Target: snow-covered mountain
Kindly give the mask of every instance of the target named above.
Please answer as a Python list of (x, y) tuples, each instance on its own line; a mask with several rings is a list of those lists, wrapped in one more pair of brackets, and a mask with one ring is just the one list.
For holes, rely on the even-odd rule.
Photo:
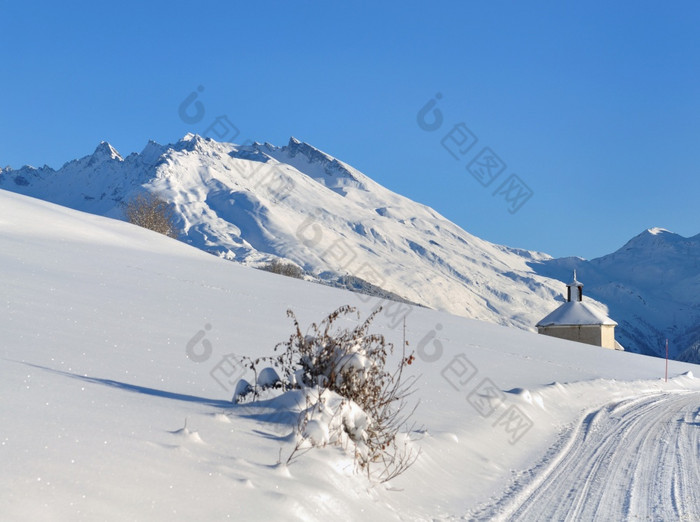
[[(161, 145), (150, 141), (142, 152), (123, 157), (110, 145), (103, 141), (92, 155), (68, 162), (58, 170), (47, 168), (0, 169), (0, 187), (80, 210), (122, 219), (122, 203), (142, 191), (157, 192), (172, 203), (186, 242), (222, 257), (257, 267), (278, 257), (293, 262), (317, 278), (338, 284), (346, 274), (357, 278), (345, 286), (365, 284), (414, 303), (489, 322), (532, 330), (536, 322), (556, 307), (563, 298), (564, 284), (574, 267), (578, 268), (588, 297), (596, 297), (610, 307), (609, 315), (620, 323), (618, 338), (628, 350), (658, 354), (659, 339), (674, 333), (674, 353), (691, 346), (698, 338), (699, 294), (674, 283), (672, 288), (663, 287), (653, 271), (663, 271), (667, 281), (677, 281), (672, 274), (692, 274), (693, 264), (681, 255), (665, 256), (668, 252), (653, 242), (634, 241), (633, 255), (620, 255), (629, 245), (611, 256), (588, 262), (578, 259), (555, 260), (546, 254), (496, 245), (473, 236), (425, 206), (390, 191), (342, 161), (292, 137), (286, 147), (255, 143), (247, 146), (222, 143), (189, 134), (175, 144)], [(644, 286), (624, 278), (635, 272), (641, 282), (648, 273), (653, 279)], [(408, 309), (395, 304), (394, 314), (399, 317)], [(654, 259), (654, 270), (644, 270), (650, 259)], [(606, 307), (591, 299), (592, 304), (607, 313)], [(668, 263), (678, 263), (678, 269), (667, 270)], [(658, 248), (655, 257), (645, 254)], [(630, 262), (639, 268), (629, 271)]]
[(245, 264), (258, 265), (279, 257), (288, 260), (323, 279), (350, 274), (413, 302), (464, 316), (529, 329), (552, 308), (564, 285), (536, 274), (527, 263), (548, 260), (548, 255), (495, 245), (465, 232), (433, 210), (390, 191), (348, 165), (293, 137), (285, 148), (256, 143), (250, 146), (240, 146), (189, 135), (176, 143), (164, 146), (150, 142), (141, 153), (122, 158), (109, 144), (102, 142), (91, 156), (69, 162), (56, 172), (48, 167), (0, 171), (0, 187), (87, 212), (122, 218), (122, 202), (145, 190), (156, 192), (172, 202), (183, 234), (182, 239), (196, 247)]

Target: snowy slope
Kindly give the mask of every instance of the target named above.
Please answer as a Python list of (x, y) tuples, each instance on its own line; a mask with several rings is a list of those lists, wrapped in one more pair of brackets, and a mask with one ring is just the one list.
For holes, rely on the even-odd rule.
[(150, 141), (142, 152), (124, 157), (103, 141), (92, 155), (66, 163), (58, 172), (48, 167), (0, 170), (0, 188), (37, 197), (79, 210), (112, 217), (122, 217), (121, 203), (144, 189), (162, 194), (173, 203), (186, 242), (203, 250), (250, 265), (259, 265), (277, 257), (292, 261), (320, 279), (336, 282), (346, 273), (412, 302), (463, 316), (530, 330), (563, 300), (564, 283), (576, 267), (584, 283), (587, 302), (618, 322), (618, 339), (628, 350), (659, 355), (665, 338), (670, 337), (673, 357), (700, 341), (698, 238), (684, 239), (669, 233), (644, 233), (614, 254), (589, 262), (578, 259), (555, 260), (545, 254), (495, 245), (469, 234), (430, 209), (386, 189), (347, 164), (293, 137), (285, 148), (257, 143), (244, 147), (189, 135), (176, 143), (164, 146)]
[[(635, 518), (698, 519), (700, 507), (696, 486), (700, 381), (682, 373), (700, 370), (693, 364), (671, 362), (669, 383), (662, 382), (663, 366), (658, 359), (590, 347), (412, 306), (406, 320), (407, 337), (418, 354), (412, 370), (419, 376), (417, 423), (424, 426), (422, 437), (413, 443), (423, 452), (413, 468), (387, 485), (374, 485), (353, 472), (352, 456), (335, 447), (313, 450), (288, 467), (277, 463), (290, 452), (293, 412), (283, 406), (233, 406), (229, 401), (237, 375), (222, 376), (220, 364), (228, 354), (265, 355), (292, 331), (284, 310), (293, 307), (303, 325), (318, 320), (343, 303), (357, 305), (365, 315), (378, 304), (352, 293), (270, 274), (213, 257), (179, 242), (121, 222), (85, 214), (0, 190), (0, 286), (1, 290), (0, 341), (0, 512), (6, 520), (183, 520), (266, 519), (309, 520), (418, 520), (528, 516), (534, 509), (594, 515), (600, 519)], [(555, 473), (559, 461), (590, 462), (582, 456), (599, 445), (612, 446), (627, 423), (645, 426), (632, 447), (615, 450), (615, 475), (609, 478), (603, 466), (566, 475)], [(400, 344), (403, 330), (388, 313), (380, 313), (373, 329)], [(610, 487), (591, 491), (606, 501), (576, 507), (577, 496), (586, 494), (589, 475)], [(674, 458), (657, 453), (669, 434), (679, 435)], [(656, 461), (644, 458), (664, 458), (666, 474), (656, 476)], [(666, 496), (673, 484), (673, 502)]]

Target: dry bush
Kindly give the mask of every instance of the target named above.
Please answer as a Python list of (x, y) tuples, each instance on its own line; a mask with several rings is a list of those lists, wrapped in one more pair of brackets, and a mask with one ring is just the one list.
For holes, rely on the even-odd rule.
[(285, 263), (277, 259), (275, 259), (270, 263), (261, 267), (260, 269), (277, 274), (295, 278), (302, 279), (304, 274), (303, 270), (297, 266), (291, 263)]
[[(291, 310), (287, 312), (294, 324), (294, 330), (289, 339), (274, 348), (282, 353), (276, 356), (244, 360), (244, 364), (256, 373), (256, 377), (261, 374), (257, 367), (262, 364), (272, 364), (278, 371), (278, 381), (272, 384), (267, 378), (263, 387), (275, 387), (284, 391), (292, 389), (307, 389), (307, 408), (301, 412), (296, 430), (298, 443), (286, 462), (294, 461), (301, 450), (308, 449), (306, 442), (308, 424), (324, 416), (329, 428), (339, 431), (326, 442), (342, 444), (343, 434), (354, 442), (356, 463), (367, 476), (383, 482), (392, 479), (410, 467), (418, 456), (404, 438), (399, 441), (401, 432), (410, 431), (408, 422), (416, 407), (409, 408), (407, 400), (413, 391), (415, 379), (404, 379), (404, 369), (414, 361), (414, 357), (405, 353), (405, 339), (401, 359), (393, 370), (387, 369), (387, 358), (393, 351), (393, 345), (386, 342), (383, 335), (367, 333), (371, 323), (382, 308), (377, 309), (363, 322), (351, 329), (333, 327), (339, 318), (356, 313), (356, 309), (350, 306), (342, 306), (318, 324), (313, 323), (306, 334), (302, 331), (295, 314)], [(251, 395), (256, 399), (260, 388), (256, 385), (241, 386), (241, 394), (234, 398), (241, 402)]]
[(124, 214), (127, 220), (131, 223), (154, 231), (165, 235), (172, 238), (178, 238), (179, 232), (175, 224), (175, 216), (168, 202), (161, 198), (151, 193), (143, 193), (136, 196), (124, 204)]

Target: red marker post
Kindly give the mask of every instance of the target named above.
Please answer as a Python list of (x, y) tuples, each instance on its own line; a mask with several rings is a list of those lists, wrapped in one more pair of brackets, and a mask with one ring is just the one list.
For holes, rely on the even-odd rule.
[(668, 380), (668, 339), (666, 339), (666, 363), (665, 378), (665, 382), (669, 381)]

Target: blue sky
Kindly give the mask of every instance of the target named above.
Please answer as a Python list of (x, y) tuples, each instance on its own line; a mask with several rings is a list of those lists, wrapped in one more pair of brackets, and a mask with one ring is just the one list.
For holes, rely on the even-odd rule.
[[(700, 233), (700, 4), (696, 2), (303, 2), (119, 2), (27, 2), (1, 6), (0, 54), (4, 70), (0, 102), (0, 164), (17, 168), (24, 164), (60, 166), (67, 160), (90, 154), (101, 140), (107, 140), (124, 155), (142, 149), (150, 138), (162, 143), (175, 142), (187, 132), (203, 132), (216, 116), (225, 115), (240, 130), (236, 143), (249, 139), (284, 145), (292, 135), (346, 161), (388, 188), (428, 205), (473, 234), (493, 242), (551, 253), (555, 256), (578, 255), (589, 259), (612, 252), (644, 229), (658, 225), (688, 237)], [(187, 124), (179, 115), (179, 106), (193, 91), (205, 112), (200, 122)], [(433, 100), (420, 121), (417, 113)]]

